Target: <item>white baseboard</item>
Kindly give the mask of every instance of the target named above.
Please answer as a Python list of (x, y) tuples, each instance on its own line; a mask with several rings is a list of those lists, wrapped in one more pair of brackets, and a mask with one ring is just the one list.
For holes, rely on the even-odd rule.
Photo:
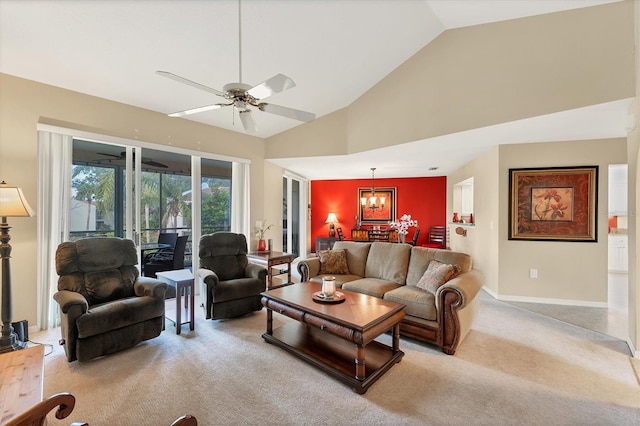
[(637, 350), (629, 337), (628, 339), (627, 337), (626, 342), (629, 348), (633, 358), (640, 359), (640, 351)]
[(482, 288), (489, 293), (493, 297), (498, 300), (510, 302), (536, 303), (545, 304), (591, 307), (600, 308), (608, 308), (608, 304), (605, 302), (597, 302), (578, 300), (560, 299), (529, 297), (520, 296), (500, 295), (497, 294), (485, 286)]

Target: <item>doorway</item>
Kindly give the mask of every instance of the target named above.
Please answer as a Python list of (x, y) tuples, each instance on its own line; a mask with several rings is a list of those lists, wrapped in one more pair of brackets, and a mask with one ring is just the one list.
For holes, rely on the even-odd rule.
[(624, 164), (609, 165), (608, 228), (608, 312), (606, 326), (609, 334), (615, 337), (627, 339), (628, 335), (628, 211), (628, 198), (627, 194), (628, 182), (628, 166)]

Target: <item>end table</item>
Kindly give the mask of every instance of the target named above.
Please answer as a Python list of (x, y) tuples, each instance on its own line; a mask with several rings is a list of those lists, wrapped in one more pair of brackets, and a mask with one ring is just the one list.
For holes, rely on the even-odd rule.
[[(181, 326), (186, 323), (190, 323), (190, 330), (194, 330), (195, 320), (194, 312), (195, 298), (195, 289), (193, 273), (190, 270), (184, 269), (179, 270), (158, 272), (156, 274), (158, 279), (168, 284), (176, 289), (176, 318), (174, 319), (165, 314), (166, 318), (175, 323), (176, 329), (176, 334), (181, 334)], [(182, 321), (182, 316), (183, 310), (181, 300), (181, 296), (184, 288), (185, 293), (184, 314), (188, 321)]]

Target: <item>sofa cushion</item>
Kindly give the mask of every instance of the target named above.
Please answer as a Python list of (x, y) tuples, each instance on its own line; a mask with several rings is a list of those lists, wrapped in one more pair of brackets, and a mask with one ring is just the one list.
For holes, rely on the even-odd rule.
[(414, 286), (401, 286), (384, 294), (383, 299), (388, 300), (405, 305), (405, 311), (406, 315), (433, 321), (437, 321), (437, 311), (435, 301), (435, 296), (431, 293), (418, 288)]
[(326, 274), (322, 274), (310, 278), (309, 281), (317, 283), (322, 284), (323, 278), (330, 276), (335, 278), (335, 284), (336, 288), (342, 288), (343, 284), (352, 281), (357, 280), (363, 277), (351, 274), (340, 275)]
[(361, 277), (365, 277), (365, 268), (371, 245), (371, 243), (364, 242), (342, 241), (338, 241), (334, 243), (333, 249), (336, 250), (341, 249), (346, 251), (348, 268), (350, 273)]
[(347, 259), (345, 250), (321, 250), (317, 253), (320, 260), (320, 274), (349, 274), (349, 271), (347, 263)]
[(460, 269), (460, 273), (468, 272), (472, 267), (472, 262), (471, 258), (468, 254), (444, 249), (435, 249), (420, 247), (412, 247), (407, 276), (406, 284), (414, 287), (423, 275), (432, 260), (436, 260), (445, 263), (457, 265)]
[(394, 282), (401, 285), (405, 285), (410, 255), (412, 246), (407, 244), (400, 244), (381, 242), (373, 242), (367, 258), (364, 277), (369, 278), (379, 278), (385, 280)]
[(385, 293), (401, 286), (400, 285), (392, 281), (375, 278), (362, 278), (354, 281), (346, 282), (342, 285), (342, 289), (364, 294), (375, 297), (382, 298)]
[(438, 288), (454, 277), (457, 273), (458, 267), (454, 265), (447, 264), (434, 260), (430, 262), (430, 263), (426, 271), (416, 285), (416, 287), (427, 291), (435, 295)]

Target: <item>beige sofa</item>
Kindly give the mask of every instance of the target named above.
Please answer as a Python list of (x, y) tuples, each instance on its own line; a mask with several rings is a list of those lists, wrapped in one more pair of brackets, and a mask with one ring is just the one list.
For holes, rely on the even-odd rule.
[[(309, 258), (298, 263), (298, 271), (303, 281), (322, 282), (323, 276), (331, 275), (336, 277), (336, 287), (404, 304), (406, 315), (400, 326), (401, 335), (430, 343), (439, 346), (446, 353), (452, 355), (470, 330), (479, 303), (477, 295), (483, 284), (483, 276), (479, 271), (472, 269), (472, 259), (468, 254), (448, 250), (417, 247), (406, 244), (379, 242), (368, 243), (364, 242), (340, 241), (335, 243), (333, 250), (345, 250), (349, 274), (320, 274), (321, 268), (320, 258)], [(435, 294), (416, 286), (432, 260), (459, 266), (460, 272), (454, 277), (436, 289)]]

